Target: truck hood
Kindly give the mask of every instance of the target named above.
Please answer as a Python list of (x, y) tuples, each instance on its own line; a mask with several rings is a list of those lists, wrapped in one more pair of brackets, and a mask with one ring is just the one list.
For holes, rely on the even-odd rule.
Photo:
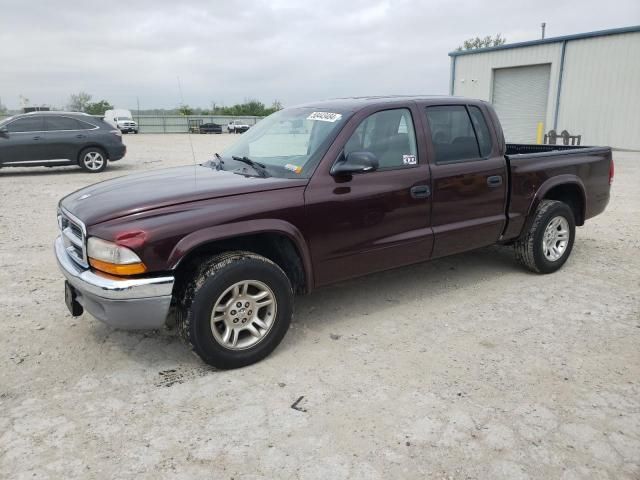
[(292, 179), (271, 177), (263, 178), (239, 174), (228, 171), (217, 171), (207, 166), (196, 165), (163, 169), (137, 174), (133, 174), (101, 182), (71, 193), (60, 201), (60, 205), (84, 222), (87, 226), (128, 215), (172, 205), (256, 192), (304, 186), (308, 183), (308, 179)]

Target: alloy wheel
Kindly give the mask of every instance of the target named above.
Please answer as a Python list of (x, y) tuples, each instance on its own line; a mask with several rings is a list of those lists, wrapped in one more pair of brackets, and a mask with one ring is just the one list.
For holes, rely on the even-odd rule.
[(553, 262), (559, 260), (565, 252), (569, 243), (569, 238), (570, 232), (568, 220), (562, 216), (557, 216), (552, 218), (545, 229), (543, 237), (542, 246), (543, 252), (546, 259)]
[(211, 316), (211, 330), (216, 341), (225, 348), (232, 350), (241, 350), (253, 347), (265, 338), (271, 329), (276, 318), (277, 302), (273, 292), (265, 283), (255, 280), (245, 280), (232, 285), (219, 296), (214, 305)]

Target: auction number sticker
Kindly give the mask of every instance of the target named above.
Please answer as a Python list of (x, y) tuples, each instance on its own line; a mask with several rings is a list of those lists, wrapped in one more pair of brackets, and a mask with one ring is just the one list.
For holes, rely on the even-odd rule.
[(333, 123), (341, 119), (342, 115), (337, 113), (327, 112), (314, 112), (308, 116), (307, 119), (308, 120), (324, 121)]
[(415, 155), (403, 155), (403, 164), (408, 165), (413, 165), (417, 164), (417, 160)]

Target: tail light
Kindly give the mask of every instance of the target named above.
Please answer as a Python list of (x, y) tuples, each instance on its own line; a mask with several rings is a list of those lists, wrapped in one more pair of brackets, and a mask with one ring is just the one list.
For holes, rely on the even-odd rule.
[(113, 134), (119, 137), (122, 137), (122, 132), (120, 130), (116, 129), (114, 130), (110, 130), (109, 133)]
[(609, 185), (612, 185), (614, 177), (615, 170), (614, 163), (613, 159), (611, 159), (609, 171)]

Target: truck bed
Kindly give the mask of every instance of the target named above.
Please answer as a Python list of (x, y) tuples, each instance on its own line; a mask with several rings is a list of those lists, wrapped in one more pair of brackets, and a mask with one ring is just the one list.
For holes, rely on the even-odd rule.
[(565, 145), (528, 144), (506, 143), (506, 155), (511, 156), (516, 155), (531, 154), (548, 153), (552, 152), (557, 153), (564, 153), (570, 151), (583, 151), (586, 149), (593, 149), (608, 148), (606, 147), (591, 147), (587, 146)]
[[(609, 179), (612, 156), (611, 147), (600, 147), (549, 145), (507, 144), (505, 156), (510, 170), (510, 191), (508, 209), (508, 226), (504, 236), (507, 239), (519, 236), (524, 226), (525, 218), (530, 214), (530, 208), (535, 208), (539, 198), (543, 197), (557, 184), (567, 185), (576, 190), (583, 199), (580, 208), (581, 213), (575, 222), (579, 225), (603, 211), (608, 202), (610, 188)], [(561, 198), (569, 193), (557, 191), (552, 197)]]

